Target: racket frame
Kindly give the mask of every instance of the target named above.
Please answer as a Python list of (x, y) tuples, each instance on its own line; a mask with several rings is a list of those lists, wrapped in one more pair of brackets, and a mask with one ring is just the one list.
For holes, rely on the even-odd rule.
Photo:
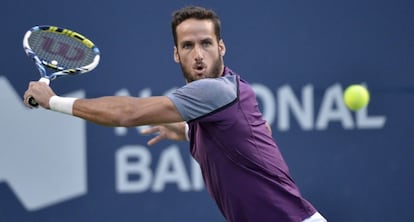
[[(33, 60), (39, 72), (41, 77), (38, 82), (43, 82), (49, 85), (51, 80), (61, 77), (72, 75), (76, 75), (85, 73), (90, 71), (94, 69), (99, 64), (100, 58), (100, 52), (93, 42), (84, 36), (78, 33), (68, 29), (62, 28), (56, 26), (44, 25), (41, 25), (33, 27), (26, 32), (23, 39), (23, 47), (27, 56)], [(39, 57), (33, 50), (30, 46), (29, 42), (30, 36), (35, 32), (51, 32), (57, 34), (64, 35), (80, 42), (89, 48), (93, 51), (95, 55), (91, 63), (81, 67), (73, 68), (68, 68), (54, 64), (50, 61), (44, 60)], [(35, 107), (39, 106), (33, 97), (29, 97), (29, 104)], [(55, 71), (55, 72), (48, 74), (46, 68), (48, 68)]]
[[(84, 36), (76, 32), (72, 31), (68, 29), (58, 27), (56, 26), (43, 25), (39, 26), (35, 26), (26, 32), (23, 39), (23, 47), (28, 57), (34, 61), (37, 68), (42, 78), (53, 80), (57, 78), (69, 75), (75, 75), (85, 73), (90, 71), (94, 69), (99, 64), (100, 58), (100, 52), (93, 42)], [(36, 54), (30, 46), (29, 39), (33, 32), (53, 32), (53, 33), (67, 36), (80, 42), (89, 48), (92, 49), (95, 54), (95, 56), (92, 63), (86, 65), (81, 67), (73, 68), (68, 68), (54, 64), (51, 61), (43, 60), (38, 56)], [(46, 68), (49, 68), (56, 71), (50, 74), (47, 73)]]

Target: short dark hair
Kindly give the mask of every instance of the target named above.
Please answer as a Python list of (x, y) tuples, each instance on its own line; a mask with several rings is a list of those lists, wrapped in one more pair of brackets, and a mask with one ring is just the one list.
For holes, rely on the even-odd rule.
[(217, 14), (212, 10), (197, 6), (188, 6), (174, 12), (172, 16), (172, 20), (171, 25), (174, 42), (175, 46), (177, 46), (177, 34), (176, 29), (179, 24), (188, 19), (194, 18), (195, 19), (202, 20), (207, 19), (213, 21), (215, 34), (218, 42), (221, 38), (221, 22)]

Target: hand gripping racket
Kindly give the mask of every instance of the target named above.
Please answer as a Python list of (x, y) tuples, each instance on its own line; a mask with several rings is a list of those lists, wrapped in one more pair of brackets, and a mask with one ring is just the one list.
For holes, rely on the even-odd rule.
[[(51, 80), (65, 76), (76, 75), (88, 72), (92, 70), (98, 65), (100, 58), (100, 54), (99, 50), (94, 44), (94, 43), (79, 33), (66, 29), (54, 26), (35, 26), (26, 32), (23, 41), (23, 46), (26, 53), (35, 63), (38, 70), (39, 70), (41, 77), (39, 81), (49, 84)], [(39, 105), (34, 98), (29, 98), (29, 104), (35, 107)], [(47, 67), (55, 72), (48, 74), (46, 71)]]

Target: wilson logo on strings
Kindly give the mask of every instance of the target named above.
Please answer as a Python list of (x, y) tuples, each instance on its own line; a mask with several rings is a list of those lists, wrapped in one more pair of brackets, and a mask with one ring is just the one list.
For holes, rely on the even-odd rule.
[(76, 47), (72, 47), (68, 44), (64, 42), (57, 41), (53, 39), (46, 36), (43, 36), (41, 48), (44, 52), (46, 52), (50, 54), (59, 56), (67, 60), (72, 61), (78, 61), (82, 60), (85, 56), (85, 53), (83, 49)]

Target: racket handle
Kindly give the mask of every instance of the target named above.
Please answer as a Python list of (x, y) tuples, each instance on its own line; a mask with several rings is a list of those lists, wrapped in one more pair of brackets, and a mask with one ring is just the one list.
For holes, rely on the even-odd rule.
[[(28, 99), (28, 103), (33, 107), (38, 107), (39, 104), (36, 101), (33, 97), (31, 97)], [(43, 78), (41, 78), (37, 81), (42, 82), (43, 82), (47, 84), (48, 86), (50, 83), (50, 79), (42, 77)]]

